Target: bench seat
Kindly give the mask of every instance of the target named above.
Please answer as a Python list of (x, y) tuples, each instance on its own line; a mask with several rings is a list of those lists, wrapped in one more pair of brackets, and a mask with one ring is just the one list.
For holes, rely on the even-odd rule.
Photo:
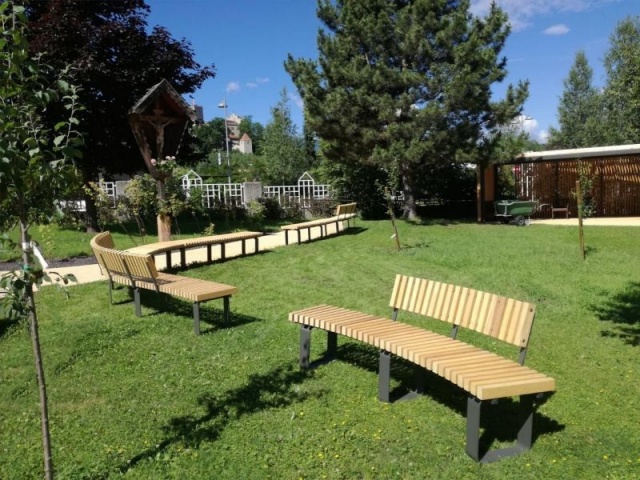
[(291, 313), (289, 318), (292, 322), (318, 328), (370, 344), (416, 364), (443, 377), (467, 391), (481, 400), (488, 400), (555, 390), (554, 379), (498, 355), (449, 337), (434, 333), (419, 327), (394, 321), (387, 318), (377, 317), (342, 308), (325, 305), (315, 307)]
[[(378, 398), (388, 403), (390, 396), (391, 356), (400, 357), (414, 364), (422, 372), (427, 371), (449, 381), (467, 393), (467, 453), (477, 461), (490, 462), (531, 449), (533, 438), (532, 427), (535, 403), (541, 401), (556, 390), (555, 379), (523, 365), (536, 310), (532, 304), (459, 286), (397, 274), (390, 302), (393, 312), (390, 319), (330, 305), (320, 305), (291, 312), (288, 320), (300, 325), (300, 367), (308, 368), (321, 362), (310, 362), (311, 331), (316, 328), (327, 332), (327, 348), (322, 362), (335, 358), (337, 351), (337, 336), (341, 335), (369, 344), (379, 349)], [(482, 403), (516, 396), (520, 397), (520, 426), (515, 446), (484, 452), (480, 452), (480, 416)], [(520, 352), (517, 362), (455, 338), (459, 328), (467, 328), (518, 347)], [(449, 323), (452, 327), (451, 336), (446, 336), (421, 327), (396, 321), (401, 310)]]
[(259, 252), (259, 237), (263, 236), (263, 232), (245, 231), (201, 237), (188, 238), (148, 244), (135, 247), (125, 250), (127, 252), (137, 254), (143, 254), (155, 256), (162, 253), (166, 253), (166, 264), (169, 269), (172, 264), (171, 255), (173, 251), (180, 251), (180, 264), (182, 268), (186, 268), (186, 250), (194, 248), (207, 247), (207, 262), (212, 263), (212, 248), (215, 244), (220, 246), (220, 257), (223, 262), (226, 258), (226, 244), (239, 241), (242, 242), (241, 247), (243, 256), (247, 254), (246, 243), (249, 240), (255, 240), (254, 251)]

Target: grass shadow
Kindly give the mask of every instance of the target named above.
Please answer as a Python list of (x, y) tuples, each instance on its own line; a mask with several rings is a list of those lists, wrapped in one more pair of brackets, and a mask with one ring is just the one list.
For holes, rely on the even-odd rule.
[[(392, 357), (391, 379), (399, 382), (390, 395), (392, 402), (399, 400), (415, 391), (416, 379), (421, 377), (425, 386), (425, 394), (439, 403), (449, 408), (462, 417), (466, 419), (466, 404), (468, 396), (467, 392), (443, 378), (437, 375), (419, 368), (414, 364), (401, 358)], [(519, 425), (519, 401), (509, 398), (505, 398), (495, 402), (486, 402), (483, 406), (481, 420), (481, 425), (484, 430), (480, 439), (480, 449), (482, 453), (488, 451), (494, 442), (513, 442), (517, 437)], [(346, 342), (338, 347), (336, 358), (373, 373), (378, 373), (379, 350), (368, 345), (354, 342)], [(533, 443), (541, 435), (553, 433), (564, 430), (565, 426), (535, 411), (534, 418)], [(535, 403), (538, 407), (550, 397), (546, 396)]]
[[(337, 237), (358, 235), (368, 230), (367, 228), (355, 226), (353, 226), (335, 233), (332, 233), (325, 236), (318, 236), (318, 237), (306, 240), (302, 240), (300, 244), (310, 244)], [(292, 233), (291, 231), (289, 244), (293, 245), (297, 243), (297, 238), (293, 231)]]
[[(171, 419), (163, 428), (165, 438), (157, 442), (153, 447), (138, 453), (114, 469), (119, 475), (126, 474), (142, 461), (155, 458), (176, 442), (195, 449), (204, 442), (215, 442), (227, 426), (245, 416), (272, 409), (279, 409), (306, 400), (311, 397), (321, 397), (323, 391), (306, 392), (298, 387), (306, 380), (314, 375), (312, 371), (302, 370), (292, 362), (275, 368), (265, 374), (251, 374), (242, 386), (219, 393), (208, 393), (197, 398), (194, 410), (205, 411), (201, 414), (186, 415)], [(85, 479), (98, 480), (110, 478), (113, 471), (85, 477)]]
[[(225, 323), (222, 305), (223, 299), (215, 299), (200, 305), (200, 315), (201, 335), (213, 331), (232, 328), (260, 321), (256, 317), (241, 315), (233, 312), (232, 304), (230, 312), (229, 321)], [(185, 317), (191, 320), (193, 319), (193, 308), (191, 304), (184, 300), (178, 299), (166, 294), (159, 295), (151, 291), (141, 290), (141, 303), (143, 307), (146, 307), (154, 310), (154, 312), (143, 313), (143, 316), (150, 315), (158, 315), (162, 313), (169, 313), (176, 316)], [(209, 329), (202, 329), (204, 325), (210, 325), (214, 327)]]
[(196, 261), (190, 262), (184, 267), (175, 264), (168, 268), (162, 270), (164, 273), (177, 274), (187, 271), (210, 266), (217, 264), (221, 264), (230, 261), (243, 258), (265, 255), (273, 252), (270, 250), (260, 250), (258, 251), (253, 251), (243, 254), (226, 256), (224, 259), (218, 258), (214, 259), (210, 262), (206, 260)]
[(421, 218), (417, 220), (402, 220), (407, 223), (411, 225), (426, 226), (446, 226), (466, 224), (478, 224), (477, 220), (461, 218), (459, 219), (432, 218), (431, 218)]
[(594, 311), (597, 317), (600, 321), (612, 323), (612, 329), (600, 331), (602, 336), (618, 338), (622, 340), (627, 344), (633, 346), (640, 346), (640, 282), (629, 282), (623, 290), (609, 299), (603, 304), (596, 304), (591, 306), (591, 310)]
[(19, 322), (19, 320), (1, 319), (0, 320), (0, 339), (2, 339), (5, 335), (9, 335), (9, 334), (15, 327)]
[[(229, 321), (225, 321), (221, 298), (200, 304), (200, 322), (201, 334), (205, 334), (220, 330), (228, 329), (260, 321), (255, 317), (234, 313), (232, 300)], [(167, 294), (159, 294), (153, 291), (140, 289), (140, 296), (142, 309), (142, 317), (159, 315), (165, 313), (193, 320), (193, 309), (192, 304), (184, 300), (173, 297)], [(133, 309), (133, 297), (128, 287), (118, 286), (114, 290), (114, 301), (113, 306), (126, 306)], [(213, 328), (203, 329), (203, 325), (209, 325)], [(122, 291), (126, 292), (127, 297), (123, 299)]]

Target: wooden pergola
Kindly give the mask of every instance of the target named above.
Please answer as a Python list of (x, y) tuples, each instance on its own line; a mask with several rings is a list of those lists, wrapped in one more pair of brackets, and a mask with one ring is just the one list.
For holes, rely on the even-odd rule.
[[(640, 144), (628, 145), (527, 152), (509, 161), (478, 168), (477, 196), (478, 200), (478, 221), (482, 222), (493, 216), (493, 201), (500, 200), (497, 196), (499, 181), (498, 169), (504, 164), (510, 167), (516, 200), (531, 200), (554, 207), (568, 206), (574, 216), (577, 211), (575, 192), (576, 181), (580, 178), (580, 173), (591, 181), (591, 191), (587, 192), (595, 202), (595, 216), (602, 217), (640, 216)], [(551, 216), (551, 208), (541, 210), (538, 215), (542, 217)]]

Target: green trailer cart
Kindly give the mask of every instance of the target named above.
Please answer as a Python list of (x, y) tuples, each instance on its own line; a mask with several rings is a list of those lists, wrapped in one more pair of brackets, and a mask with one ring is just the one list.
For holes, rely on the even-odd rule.
[(538, 201), (512, 200), (501, 200), (494, 203), (495, 216), (501, 219), (505, 223), (513, 223), (519, 226), (523, 226), (529, 223), (531, 214), (533, 214), (538, 208)]

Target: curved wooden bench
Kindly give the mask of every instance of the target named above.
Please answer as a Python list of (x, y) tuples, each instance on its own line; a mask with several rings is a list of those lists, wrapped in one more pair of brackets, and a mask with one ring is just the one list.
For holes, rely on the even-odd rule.
[(335, 223), (336, 225), (336, 232), (339, 232), (339, 225), (345, 221), (347, 221), (347, 228), (350, 227), (350, 220), (355, 218), (357, 214), (356, 203), (340, 204), (336, 208), (335, 215), (331, 217), (318, 219), (299, 223), (281, 226), (281, 229), (285, 231), (285, 244), (289, 245), (289, 232), (293, 231), (297, 232), (297, 240), (298, 244), (301, 244), (301, 230), (307, 230), (307, 235), (310, 240), (311, 229), (315, 227), (320, 227), (320, 232), (321, 238), (328, 235), (327, 225)]
[(200, 304), (207, 301), (222, 298), (224, 307), (224, 320), (228, 322), (230, 297), (238, 291), (236, 287), (209, 281), (165, 273), (157, 271), (152, 255), (134, 253), (115, 250), (111, 234), (107, 231), (94, 236), (90, 243), (102, 271), (109, 279), (109, 301), (113, 303), (112, 292), (114, 283), (125, 285), (133, 289), (135, 310), (136, 316), (141, 316), (140, 289), (150, 290), (191, 301), (193, 306), (194, 331), (197, 336), (200, 332)]
[[(289, 320), (301, 324), (300, 364), (304, 369), (310, 366), (311, 329), (318, 328), (328, 331), (328, 345), (325, 359), (331, 359), (336, 355), (337, 335), (346, 336), (380, 348), (379, 371), (379, 400), (388, 401), (390, 396), (389, 386), (392, 354), (401, 357), (453, 383), (468, 393), (467, 410), (467, 453), (477, 461), (489, 462), (530, 449), (532, 445), (532, 426), (535, 400), (555, 390), (555, 380), (524, 366), (524, 362), (536, 308), (531, 304), (459, 286), (401, 275), (397, 275), (390, 302), (393, 311), (391, 320), (333, 306), (321, 305), (290, 313)], [(481, 454), (479, 444), (480, 416), (482, 404), (487, 401), (519, 395), (522, 421), (515, 446)], [(518, 363), (456, 339), (459, 327), (467, 328), (519, 347), (520, 351)], [(397, 322), (397, 314), (402, 310), (452, 324), (451, 338), (416, 326)]]

